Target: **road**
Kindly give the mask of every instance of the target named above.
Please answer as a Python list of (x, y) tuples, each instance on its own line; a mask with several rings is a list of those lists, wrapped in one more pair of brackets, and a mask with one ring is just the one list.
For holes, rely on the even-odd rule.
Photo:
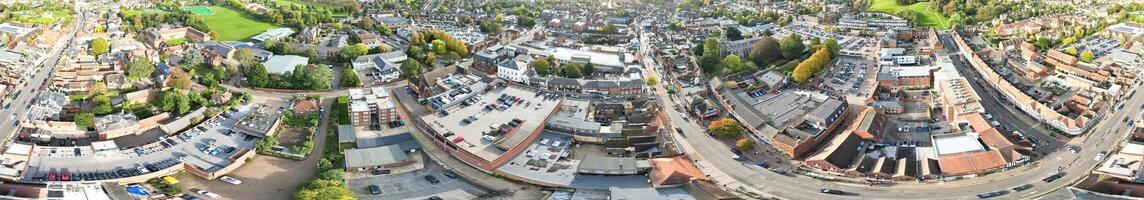
[[(0, 139), (9, 139), (18, 130), (12, 126), (18, 120), (23, 121), (28, 110), (28, 106), (31, 100), (38, 96), (39, 90), (41, 85), (50, 84), (48, 80), (52, 71), (59, 61), (63, 50), (72, 45), (72, 41), (79, 29), (81, 30), (82, 22), (85, 21), (86, 14), (77, 10), (77, 18), (72, 22), (75, 26), (70, 30), (70, 34), (65, 34), (63, 39), (57, 40), (49, 55), (38, 61), (32, 66), (28, 66), (36, 71), (33, 75), (24, 80), (25, 84), (15, 90), (10, 91), (10, 93), (19, 93), (19, 95), (11, 99), (6, 99), (5, 104), (12, 104), (9, 108), (0, 110)], [(14, 114), (18, 115), (13, 118)]]
[[(1051, 193), (1072, 184), (1087, 175), (1098, 163), (1094, 158), (1099, 152), (1110, 150), (1131, 132), (1121, 120), (1103, 120), (1089, 133), (1066, 144), (1057, 141), (1057, 145), (1072, 145), (1092, 148), (1083, 150), (1076, 154), (1065, 151), (1054, 151), (1031, 163), (1026, 165), (976, 178), (938, 183), (907, 183), (870, 186), (863, 184), (824, 181), (803, 176), (780, 175), (758, 167), (733, 160), (728, 146), (704, 133), (704, 129), (692, 122), (683, 120), (687, 116), (672, 109), (664, 109), (670, 120), (672, 126), (679, 126), (686, 134), (671, 133), (677, 138), (681, 138), (680, 143), (702, 171), (710, 176), (719, 184), (726, 184), (727, 189), (734, 190), (742, 183), (769, 196), (792, 199), (976, 199), (975, 194), (1004, 190), (1024, 184), (1033, 184), (1034, 188), (1020, 192), (1014, 192), (995, 198), (1002, 199), (1028, 199)], [(1019, 119), (1028, 117), (1021, 114), (1000, 110), (1007, 107), (993, 100), (985, 100), (987, 111), (999, 118)], [(1033, 128), (1036, 124), (1030, 125), (1028, 120), (1001, 120), (1008, 124), (1016, 124), (1019, 131), (1028, 131), (1033, 137), (1048, 136)], [(1124, 111), (1112, 113), (1107, 119), (1119, 119), (1142, 111), (1136, 106), (1127, 106)], [(852, 196), (841, 196), (819, 193), (820, 188), (829, 188), (854, 193)], [(1058, 169), (1066, 173), (1065, 177), (1050, 183), (1045, 183), (1039, 180), (1058, 172)], [(1144, 94), (1140, 97), (1126, 100), (1128, 105), (1141, 105), (1144, 101)], [(662, 107), (671, 108), (677, 102), (664, 100)], [(657, 92), (660, 99), (671, 99), (665, 92)], [(988, 98), (993, 98), (991, 93), (981, 93)], [(659, 73), (658, 77), (667, 77)]]

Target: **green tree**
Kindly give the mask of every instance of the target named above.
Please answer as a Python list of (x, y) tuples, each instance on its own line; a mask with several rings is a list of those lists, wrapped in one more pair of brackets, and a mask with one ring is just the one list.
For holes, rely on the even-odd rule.
[(356, 71), (351, 68), (344, 68), (343, 71), (341, 79), (341, 86), (344, 87), (356, 87), (362, 84), (360, 78), (356, 72)]
[(419, 63), (415, 60), (407, 60), (401, 64), (399, 68), (400, 68), (401, 75), (405, 77), (415, 77), (421, 74), (422, 68), (421, 64)]
[(699, 60), (699, 64), (702, 69), (709, 74), (716, 75), (720, 74), (722, 70), (721, 59), (720, 60), (721, 51), (716, 37), (708, 37), (704, 42), (702, 48), (702, 55)]
[(1069, 47), (1067, 48), (1066, 48), (1064, 53), (1075, 56), (1077, 55), (1077, 49), (1074, 47)]
[(352, 192), (343, 185), (341, 180), (314, 179), (302, 185), (295, 193), (295, 199), (314, 200), (344, 200), (355, 199)]
[(129, 80), (137, 80), (141, 78), (149, 78), (154, 71), (154, 65), (148, 60), (145, 57), (141, 56), (133, 59), (129, 64), (127, 70), (127, 75)]
[(110, 47), (108, 42), (106, 39), (102, 38), (95, 38), (90, 42), (91, 54), (97, 56), (107, 53), (110, 51)]
[(81, 113), (77, 114), (74, 118), (74, 122), (76, 127), (82, 130), (87, 130), (91, 127), (94, 127), (94, 114), (90, 112), (84, 112), (86, 113)]
[(364, 55), (369, 52), (369, 48), (364, 45), (359, 43), (354, 45), (343, 47), (338, 51), (338, 56), (341, 62), (351, 62), (359, 56)]
[(738, 28), (730, 27), (726, 27), (728, 28), (724, 28), (724, 32), (727, 39), (731, 41), (735, 41), (743, 39), (744, 37), (741, 31), (738, 30)]
[(840, 46), (837, 41), (838, 40), (832, 39), (827, 39), (827, 40), (823, 42), (823, 46), (827, 49), (828, 49), (831, 56), (832, 57), (834, 57), (838, 55), (840, 50)]
[(775, 64), (781, 57), (780, 50), (780, 46), (777, 41), (770, 37), (765, 37), (753, 44), (751, 49), (749, 53), (749, 57), (755, 64), (765, 66), (771, 64)]
[(105, 94), (96, 94), (92, 99), (92, 106), (91, 111), (97, 114), (108, 114), (112, 112), (112, 108), (111, 103), (110, 96)]
[(751, 139), (747, 137), (743, 137), (736, 141), (736, 148), (740, 149), (741, 150), (748, 150), (753, 148), (755, 143), (754, 140)]
[(88, 88), (87, 95), (88, 93), (88, 98), (103, 94), (108, 91), (108, 87), (104, 81), (96, 81), (91, 83), (88, 87)]
[(596, 71), (594, 64), (589, 61), (589, 62), (584, 65), (582, 69), (583, 75), (589, 76), (593, 75)]
[(269, 83), (269, 76), (264, 66), (260, 63), (255, 62), (248, 68), (244, 75), (247, 79), (247, 81), (251, 86), (256, 87), (266, 87)]
[(645, 80), (645, 84), (649, 87), (653, 87), (657, 84), (657, 80), (656, 77), (652, 76), (648, 76)]
[(789, 34), (781, 40), (780, 45), (781, 53), (784, 58), (789, 59), (793, 59), (801, 57), (806, 48), (802, 41), (801, 37), (797, 34)]
[[(197, 66), (205, 62), (205, 58), (200, 50), (194, 48), (190, 48), (182, 52), (182, 58), (181, 62), (189, 66)], [(244, 48), (238, 51), (240, 54), (244, 49), (248, 52), (251, 50)]]
[(177, 114), (186, 114), (190, 109), (190, 100), (188, 96), (176, 91), (172, 91), (175, 95), (174, 94), (175, 99), (175, 103), (173, 112)]
[(547, 59), (537, 59), (532, 61), (529, 65), (536, 71), (538, 75), (542, 76), (546, 76), (550, 74), (551, 74), (551, 68), (550, 64)]
[(1091, 62), (1094, 58), (1094, 53), (1089, 50), (1084, 50), (1081, 54), (1081, 60), (1085, 62)]
[(579, 64), (573, 63), (569, 63), (564, 65), (561, 71), (564, 77), (573, 78), (579, 78), (583, 76), (583, 73), (581, 68)]

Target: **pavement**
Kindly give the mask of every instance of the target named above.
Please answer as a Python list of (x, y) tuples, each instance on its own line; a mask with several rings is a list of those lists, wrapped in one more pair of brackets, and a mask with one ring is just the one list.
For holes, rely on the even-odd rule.
[[(351, 172), (364, 174), (360, 176), (346, 176), (346, 184), (358, 199), (425, 199), (435, 195), (445, 199), (474, 199), (481, 195), (489, 193), (463, 180), (450, 178), (443, 175), (445, 168), (434, 162), (419, 162), (415, 164), (425, 164), (424, 168), (403, 173), (398, 172), (382, 175), (372, 175), (367, 172)], [(370, 193), (368, 188), (371, 184), (379, 186), (381, 193), (376, 195)], [(432, 176), (438, 179), (440, 183), (431, 185), (423, 176)], [(415, 155), (426, 157), (420, 160), (428, 160), (427, 156), (421, 153)]]
[[(976, 178), (932, 183), (896, 183), (874, 186), (858, 183), (824, 181), (799, 175), (795, 176), (781, 175), (733, 160), (727, 146), (713, 138), (703, 134), (703, 128), (693, 123), (679, 123), (685, 115), (671, 109), (665, 109), (673, 124), (681, 128), (690, 138), (674, 132), (684, 150), (696, 163), (698, 167), (719, 185), (731, 191), (790, 199), (975, 199), (977, 194), (1002, 190), (1025, 184), (1033, 184), (1034, 188), (1020, 192), (1014, 192), (995, 198), (1004, 199), (1031, 199), (1046, 195), (1052, 195), (1046, 198), (1062, 197), (1058, 191), (1085, 177), (1099, 163), (1093, 159), (1098, 152), (1115, 148), (1115, 143), (1122, 140), (1130, 131), (1124, 128), (1125, 124), (1118, 120), (1102, 120), (1089, 133), (1065, 143), (1052, 139), (1043, 139), (1051, 146), (1037, 152), (1048, 153), (1042, 158), (1022, 166)], [(1039, 133), (1045, 132), (1020, 112), (1016, 112), (997, 102), (988, 92), (982, 96), (989, 96), (983, 103), (988, 111), (998, 118), (1009, 118), (1001, 123), (1016, 124), (1020, 132)], [(1137, 106), (1126, 106), (1126, 110), (1111, 113), (1108, 119), (1119, 119), (1129, 114), (1143, 112)], [(820, 188), (829, 188), (854, 193), (854, 196), (841, 196), (819, 193)], [(1053, 151), (1064, 145), (1092, 147), (1075, 154), (1064, 151)], [(1065, 177), (1050, 183), (1045, 183), (1039, 180), (1059, 172), (1066, 172)], [(1144, 96), (1127, 100), (1126, 104), (1139, 105), (1144, 102)], [(1040, 138), (1052, 137), (1045, 134), (1025, 134)], [(673, 107), (675, 101), (664, 101), (664, 107)], [(665, 93), (659, 92), (660, 99), (671, 99)], [(969, 66), (962, 62), (954, 62), (962, 68)], [(974, 74), (962, 74), (969, 77)], [(953, 45), (947, 42), (946, 47)]]

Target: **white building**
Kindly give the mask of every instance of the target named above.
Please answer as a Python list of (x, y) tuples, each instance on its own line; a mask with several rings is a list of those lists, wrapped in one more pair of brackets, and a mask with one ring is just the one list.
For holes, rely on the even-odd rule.
[(497, 76), (504, 79), (515, 82), (524, 83), (528, 83), (530, 73), (529, 64), (531, 62), (531, 58), (524, 55), (520, 55), (513, 59), (506, 60), (498, 64)]

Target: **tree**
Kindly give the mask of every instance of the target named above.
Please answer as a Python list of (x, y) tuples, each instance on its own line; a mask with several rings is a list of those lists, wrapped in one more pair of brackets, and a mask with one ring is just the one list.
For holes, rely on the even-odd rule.
[(328, 180), (343, 180), (344, 178), (344, 173), (342, 169), (338, 169), (334, 168), (336, 169), (330, 169), (323, 171), (318, 175), (319, 179)]
[(176, 91), (171, 91), (174, 95), (175, 99), (175, 103), (173, 112), (180, 115), (189, 112), (190, 108), (190, 100), (188, 96)]
[(337, 52), (341, 62), (351, 62), (359, 56), (364, 55), (369, 52), (369, 48), (364, 45), (359, 43), (354, 45), (343, 47)]
[(801, 37), (797, 34), (789, 34), (781, 40), (780, 45), (781, 53), (784, 58), (788, 59), (792, 59), (801, 57), (806, 48), (802, 41)]
[(743, 39), (744, 37), (741, 31), (738, 30), (738, 28), (730, 27), (726, 28), (724, 28), (725, 35), (727, 39), (731, 41), (735, 41)]
[(295, 199), (318, 200), (342, 200), (355, 199), (352, 192), (343, 185), (341, 180), (314, 179), (302, 185), (299, 190), (294, 193)]
[(708, 126), (710, 133), (716, 136), (728, 137), (732, 136), (736, 136), (740, 134), (743, 130), (743, 129), (737, 120), (725, 117), (718, 120), (711, 122)]
[(1074, 47), (1069, 47), (1067, 48), (1066, 48), (1064, 53), (1075, 56), (1077, 55), (1077, 49)]
[(585, 64), (582, 70), (584, 75), (590, 76), (594, 74), (596, 71), (594, 64), (589, 61), (589, 62)]
[(723, 68), (730, 70), (731, 73), (736, 73), (755, 69), (755, 64), (749, 61), (744, 62), (738, 55), (730, 54), (723, 59), (722, 62), (725, 67)]
[(361, 21), (360, 19), (358, 26), (366, 30), (374, 30), (375, 28), (375, 22), (369, 17), (363, 17)]
[(645, 84), (649, 87), (654, 87), (657, 83), (657, 79), (653, 76), (648, 76), (645, 80)]
[(108, 114), (112, 112), (110, 96), (105, 94), (97, 94), (92, 99), (92, 106), (91, 111), (97, 114)]
[(1081, 60), (1085, 62), (1091, 62), (1094, 58), (1094, 54), (1089, 50), (1084, 50), (1081, 54)]
[(260, 63), (254, 62), (247, 70), (244, 74), (249, 84), (254, 87), (265, 87), (269, 82), (269, 76), (264, 66)]
[(579, 78), (583, 76), (583, 73), (581, 68), (579, 64), (573, 63), (569, 63), (565, 65), (561, 71), (564, 77), (573, 78)]
[(356, 72), (351, 68), (345, 68), (344, 70), (343, 68), (343, 73), (341, 79), (341, 84), (339, 84), (343, 87), (356, 87), (362, 84), (360, 78)]
[(550, 74), (551, 74), (551, 65), (548, 61), (548, 59), (538, 59), (534, 60), (529, 64), (532, 69), (536, 71), (538, 75), (542, 76), (546, 76)]
[(74, 118), (74, 122), (76, 127), (82, 130), (88, 130), (89, 127), (94, 127), (94, 114), (90, 112), (84, 112), (86, 113), (81, 113), (77, 114)]
[(401, 75), (405, 77), (415, 77), (419, 75), (421, 73), (422, 69), (421, 64), (416, 61), (417, 60), (407, 60), (401, 64), (399, 68), (400, 68)]
[(219, 38), (219, 33), (214, 31), (209, 31), (208, 34), (209, 37), (210, 35), (210, 38)]
[[(182, 58), (181, 62), (187, 65), (192, 66), (197, 66), (205, 62), (205, 58), (200, 50), (193, 48), (189, 48), (182, 53)], [(251, 50), (244, 48), (239, 50), (241, 53), (244, 49), (248, 52)]]
[(90, 42), (91, 54), (97, 56), (110, 52), (110, 48), (109, 44), (106, 39), (102, 38), (96, 38), (94, 39)]
[(1053, 42), (1050, 38), (1042, 37), (1041, 37), (1036, 40), (1036, 46), (1041, 49), (1046, 49), (1050, 48)]
[(837, 41), (838, 40), (832, 39), (827, 39), (827, 40), (823, 42), (823, 46), (827, 49), (828, 49), (831, 56), (832, 57), (836, 56), (838, 55), (840, 50), (840, 46)]
[(89, 98), (94, 96), (97, 95), (103, 94), (108, 91), (108, 87), (104, 81), (95, 81), (97, 82), (93, 82), (88, 86), (88, 90), (87, 93), (89, 96)]
[[(241, 48), (236, 51), (234, 56), (236, 60), (243, 64), (245, 66), (246, 66), (255, 61), (255, 58), (253, 53), (251, 49), (249, 48)], [(198, 55), (201, 56), (201, 53)]]
[(780, 46), (777, 41), (770, 37), (764, 37), (764, 38), (753, 44), (751, 49), (749, 53), (749, 57), (755, 64), (764, 66), (772, 64), (780, 59)]
[[(791, 75), (791, 78), (796, 82), (800, 83), (804, 82), (814, 73), (811, 68), (810, 66), (812, 62), (803, 61), (796, 66)], [(809, 59), (807, 60), (811, 60), (813, 59)]]
[(713, 75), (718, 75), (721, 71), (722, 65), (720, 64), (721, 60), (720, 57), (721, 51), (716, 37), (708, 37), (704, 42), (702, 48), (702, 55), (699, 60), (699, 64), (702, 69), (706, 72)]
[(755, 143), (754, 140), (751, 139), (747, 137), (743, 137), (736, 141), (736, 147), (741, 150), (748, 150), (753, 148)]
[(189, 90), (192, 84), (191, 76), (180, 68), (176, 67), (171, 71), (170, 81), (168, 85), (173, 88), (184, 90)]
[(142, 78), (149, 78), (154, 71), (154, 65), (148, 60), (144, 57), (140, 56), (135, 58), (129, 63), (127, 71), (127, 75), (129, 80), (136, 80)]

